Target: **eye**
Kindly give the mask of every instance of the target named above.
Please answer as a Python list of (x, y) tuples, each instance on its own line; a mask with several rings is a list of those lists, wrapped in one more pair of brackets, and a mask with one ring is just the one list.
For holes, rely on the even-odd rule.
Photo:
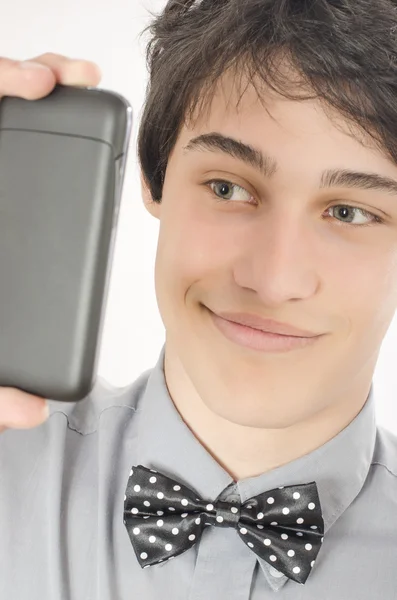
[[(220, 202), (247, 202), (251, 204), (253, 203), (256, 204), (256, 201), (252, 202), (248, 202), (253, 198), (249, 192), (242, 187), (234, 183), (223, 180), (212, 180), (205, 183), (212, 189), (212, 190)], [(221, 196), (220, 198), (217, 194), (218, 189)]]
[(361, 208), (347, 205), (336, 205), (329, 208), (327, 213), (333, 212), (340, 216), (341, 216), (342, 208), (344, 213), (349, 212), (353, 212), (353, 220), (354, 218), (354, 213), (359, 216), (359, 219), (364, 217), (364, 222), (360, 221), (353, 224), (352, 221), (345, 222), (340, 220), (340, 224), (343, 226), (350, 225), (354, 227), (364, 227), (373, 225), (377, 223), (380, 224), (384, 223), (384, 219), (372, 213)]
[[(328, 215), (336, 214), (337, 223), (341, 226), (356, 227), (365, 227), (373, 225), (385, 223), (385, 220), (373, 213), (358, 207), (343, 204), (341, 205), (335, 205), (327, 209)], [(211, 180), (203, 184), (210, 187), (214, 194), (218, 202), (231, 203), (244, 203), (253, 205), (257, 205), (257, 203), (251, 194), (243, 187), (226, 180)], [(339, 220), (338, 214), (343, 220), (348, 212), (353, 213), (353, 219), (347, 221)], [(353, 223), (355, 215), (359, 217), (364, 218), (364, 222), (359, 220)], [(344, 215), (341, 215), (343, 209)]]

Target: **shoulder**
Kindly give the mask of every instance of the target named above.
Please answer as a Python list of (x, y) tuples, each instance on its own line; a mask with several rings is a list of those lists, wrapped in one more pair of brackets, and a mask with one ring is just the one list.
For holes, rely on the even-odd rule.
[(74, 403), (66, 402), (61, 402), (49, 399), (50, 413), (49, 422), (57, 418), (56, 415), (65, 415), (68, 428), (73, 430), (83, 435), (87, 435), (93, 433), (99, 429), (100, 420), (103, 413), (110, 410), (126, 413), (134, 413), (138, 411), (140, 406), (140, 401), (144, 393), (151, 373), (153, 369), (148, 369), (139, 376), (135, 381), (128, 385), (121, 388), (114, 386), (101, 377), (98, 377), (93, 389), (83, 400)]
[(375, 448), (372, 463), (372, 465), (376, 465), (381, 469), (383, 468), (395, 482), (397, 485), (397, 435), (384, 427), (378, 424)]

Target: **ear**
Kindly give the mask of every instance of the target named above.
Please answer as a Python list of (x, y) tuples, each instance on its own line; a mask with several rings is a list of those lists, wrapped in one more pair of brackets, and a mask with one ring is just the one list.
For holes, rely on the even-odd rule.
[(161, 204), (157, 202), (153, 201), (149, 187), (147, 184), (142, 171), (140, 172), (141, 184), (141, 191), (143, 200), (145, 207), (151, 215), (158, 219), (160, 218)]

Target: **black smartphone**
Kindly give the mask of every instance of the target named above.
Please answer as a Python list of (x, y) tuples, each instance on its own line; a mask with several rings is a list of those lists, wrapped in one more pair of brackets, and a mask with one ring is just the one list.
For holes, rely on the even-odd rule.
[(120, 205), (133, 118), (131, 106), (125, 98), (113, 92), (91, 87), (56, 85), (52, 93), (39, 100), (29, 100), (8, 96), (0, 99), (0, 386), (17, 388), (31, 394), (58, 401), (78, 402), (90, 393), (96, 383), (98, 356), (102, 334)]

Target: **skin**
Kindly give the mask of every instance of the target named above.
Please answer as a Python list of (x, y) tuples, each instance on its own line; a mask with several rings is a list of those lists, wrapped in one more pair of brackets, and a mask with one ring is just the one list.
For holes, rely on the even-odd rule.
[[(301, 457), (332, 439), (357, 416), (367, 399), (382, 342), (397, 306), (397, 197), (380, 191), (337, 188), (320, 190), (321, 171), (340, 168), (374, 172), (397, 179), (397, 168), (368, 138), (351, 135), (339, 115), (326, 113), (318, 101), (291, 102), (268, 91), (266, 106), (259, 101), (254, 88), (249, 86), (238, 108), (232, 80), (225, 75), (208, 113), (194, 124), (183, 127), (169, 161), (161, 204), (154, 203), (142, 176), (142, 192), (146, 208), (160, 223), (155, 275), (157, 301), (166, 332), (165, 376), (170, 395), (183, 420), (202, 444), (235, 480), (256, 476)], [(242, 311), (281, 321), (324, 335), (312, 346), (282, 355), (249, 350), (226, 339), (213, 324), (202, 304), (216, 311)], [(216, 131), (257, 147), (275, 158), (280, 166), (273, 177), (266, 178), (245, 163), (219, 152), (203, 151), (185, 154), (182, 147), (194, 136)], [(353, 209), (349, 209), (350, 224), (332, 206), (361, 208), (385, 219), (383, 225)], [(230, 190), (231, 203), (219, 202), (225, 195), (221, 185), (204, 185), (213, 178), (235, 184)]]

